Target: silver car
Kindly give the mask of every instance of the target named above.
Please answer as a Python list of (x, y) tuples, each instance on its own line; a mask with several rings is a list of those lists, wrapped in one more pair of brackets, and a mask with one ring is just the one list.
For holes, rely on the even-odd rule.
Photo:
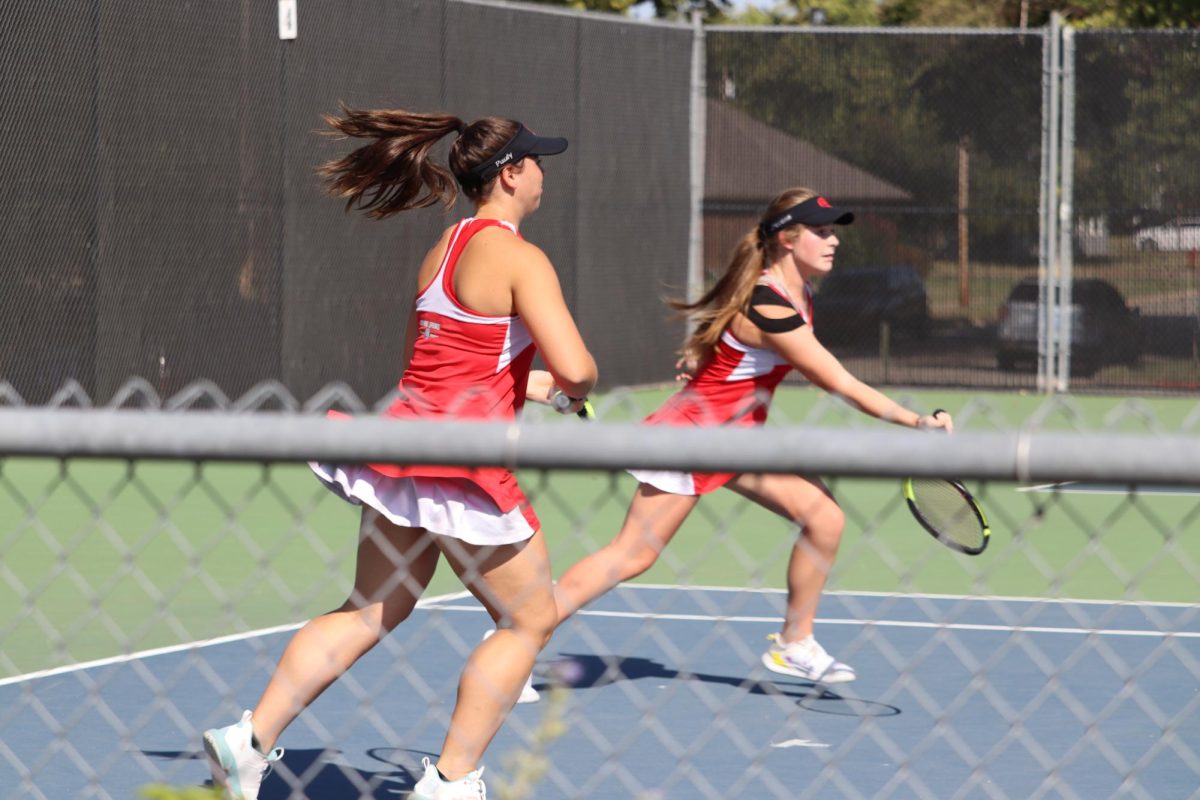
[[(1128, 306), (1116, 288), (1106, 281), (1095, 279), (1079, 279), (1072, 284), (1072, 302), (1068, 310), (1071, 328), (1071, 363), (1073, 372), (1090, 375), (1106, 364), (1114, 363), (1135, 364), (1140, 356), (1142, 345), (1140, 309)], [(1026, 279), (1013, 288), (1002, 310), (997, 332), (997, 366), (1003, 370), (1011, 370), (1023, 365), (1036, 369), (1038, 353), (1038, 315), (1039, 287), (1037, 279)]]

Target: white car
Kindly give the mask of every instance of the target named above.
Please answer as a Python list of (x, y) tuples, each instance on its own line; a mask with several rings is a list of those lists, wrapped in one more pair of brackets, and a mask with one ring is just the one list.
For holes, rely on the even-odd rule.
[(1138, 250), (1185, 251), (1200, 248), (1200, 217), (1178, 218), (1170, 222), (1136, 231), (1134, 237), (1135, 246)]

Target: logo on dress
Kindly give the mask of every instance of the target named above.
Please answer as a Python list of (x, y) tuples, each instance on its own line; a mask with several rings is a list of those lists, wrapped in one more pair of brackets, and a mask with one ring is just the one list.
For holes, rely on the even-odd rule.
[(423, 339), (428, 340), (434, 338), (441, 327), (440, 323), (431, 320), (423, 319), (419, 321), (419, 334)]

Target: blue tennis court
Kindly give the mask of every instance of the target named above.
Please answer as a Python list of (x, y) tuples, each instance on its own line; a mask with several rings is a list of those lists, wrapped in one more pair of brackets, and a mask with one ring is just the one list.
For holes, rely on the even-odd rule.
[[(540, 729), (548, 731), (548, 771), (535, 788), (538, 798), (854, 797), (1103, 796), (1191, 797), (1196, 791), (1195, 741), (1200, 741), (1200, 610), (1191, 605), (856, 593), (827, 594), (818, 618), (818, 635), (825, 647), (858, 669), (858, 681), (826, 688), (767, 672), (758, 661), (769, 633), (777, 630), (784, 597), (778, 592), (627, 584), (563, 625), (541, 657), (534, 677), (544, 701), (518, 707), (487, 755), (489, 790), (497, 797)], [(22, 797), (133, 797), (145, 784), (202, 785), (208, 780), (197, 731), (227, 721), (254, 703), (290, 634), (290, 627), (8, 680), (0, 688), (3, 727), (24, 735), (3, 741), (0, 783)], [(473, 598), (453, 595), (432, 599), (304, 713), (283, 736), (284, 765), (267, 779), (261, 797), (404, 797), (419, 774), (420, 759), (440, 747), (464, 654), (490, 625)]]

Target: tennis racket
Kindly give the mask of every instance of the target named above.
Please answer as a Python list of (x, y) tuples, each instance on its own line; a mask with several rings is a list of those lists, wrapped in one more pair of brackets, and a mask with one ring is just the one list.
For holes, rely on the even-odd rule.
[(983, 510), (978, 502), (962, 483), (953, 480), (926, 478), (909, 478), (904, 481), (903, 490), (908, 507), (915, 518), (934, 538), (949, 548), (968, 555), (979, 555), (986, 549), (990, 536), (990, 529)]
[[(990, 536), (990, 529), (984, 512), (980, 504), (961, 482), (946, 479), (924, 478), (907, 478), (903, 484), (903, 493), (909, 509), (919, 524), (937, 540), (949, 548), (968, 555), (979, 555), (986, 549)], [(944, 410), (938, 408), (933, 416)]]
[[(552, 404), (555, 410), (561, 414), (565, 414), (570, 413), (570, 407), (579, 399), (570, 397), (559, 390), (552, 398)], [(578, 417), (585, 420), (590, 420), (595, 419), (595, 412), (589, 400), (585, 397), (583, 400), (583, 405), (575, 412)]]

